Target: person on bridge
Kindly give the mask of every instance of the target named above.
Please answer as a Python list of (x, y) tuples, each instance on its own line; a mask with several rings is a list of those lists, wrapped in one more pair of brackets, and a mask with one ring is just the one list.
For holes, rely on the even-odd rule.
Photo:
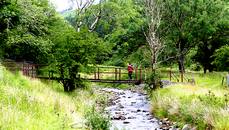
[(130, 81), (132, 78), (132, 74), (134, 69), (131, 63), (129, 63), (128, 66), (127, 70), (128, 68), (128, 74)]

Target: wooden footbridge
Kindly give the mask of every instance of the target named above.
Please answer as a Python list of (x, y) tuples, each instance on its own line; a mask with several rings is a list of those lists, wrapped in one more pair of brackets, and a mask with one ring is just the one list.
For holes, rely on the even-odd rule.
[[(128, 75), (127, 66), (126, 68), (122, 67), (115, 67), (93, 66), (89, 68), (88, 67), (87, 73), (80, 73), (79, 77), (84, 80), (92, 82), (109, 83), (130, 83), (139, 84), (145, 81), (146, 79), (148, 73), (149, 75), (149, 70), (145, 69), (143, 69), (140, 67), (135, 67), (132, 75), (132, 79), (129, 79)], [(50, 71), (48, 66), (46, 65), (35, 64), (27, 63), (15, 63), (15, 61), (13, 66), (12, 63), (7, 63), (6, 61), (5, 66), (9, 69), (14, 71), (16, 71), (14, 70), (21, 71), (23, 75), (33, 78), (45, 79), (50, 80), (62, 80), (64, 79), (59, 78), (58, 74), (54, 71)], [(185, 78), (184, 74), (174, 71), (169, 70), (167, 71), (161, 71), (164, 76), (163, 77), (167, 80), (173, 82), (188, 82), (189, 78)]]
[(127, 68), (119, 67), (103, 67), (99, 66), (101, 67), (95, 67), (93, 73), (88, 75), (89, 74), (82, 74), (82, 78), (89, 81), (93, 82), (110, 83), (136, 83), (134, 84), (140, 83), (144, 81), (143, 77), (145, 74), (142, 69), (143, 68), (134, 68), (134, 72), (132, 74), (132, 79), (129, 79), (128, 74)]
[[(135, 68), (133, 73), (132, 75), (132, 79), (129, 79), (128, 74), (127, 68), (119, 67), (103, 67), (99, 66), (101, 67), (91, 67), (89, 70), (91, 71), (87, 73), (80, 73), (79, 76), (81, 79), (92, 82), (109, 83), (131, 83), (138, 84), (142, 82), (143, 82), (143, 72), (141, 68)], [(58, 75), (53, 71), (47, 71), (49, 72), (45, 74), (41, 74), (41, 75), (37, 73), (39, 69), (39, 68), (43, 67), (41, 65), (31, 64), (23, 64), (22, 71), (23, 75), (34, 78), (44, 79), (53, 80), (64, 80), (54, 75)]]

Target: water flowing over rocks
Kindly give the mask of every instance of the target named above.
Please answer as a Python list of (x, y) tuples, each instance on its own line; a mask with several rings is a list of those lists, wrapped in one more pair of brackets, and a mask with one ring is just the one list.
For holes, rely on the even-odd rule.
[(102, 89), (102, 91), (109, 93), (110, 93), (114, 96), (108, 101), (109, 106), (105, 109), (110, 114), (112, 122), (111, 130), (124, 130), (122, 129), (129, 130), (177, 130), (171, 126), (175, 125), (169, 121), (168, 120), (168, 119), (159, 120), (152, 116), (150, 112), (150, 108), (151, 106), (147, 96), (145, 93), (141, 93), (136, 91), (125, 90), (121, 90), (109, 88)]

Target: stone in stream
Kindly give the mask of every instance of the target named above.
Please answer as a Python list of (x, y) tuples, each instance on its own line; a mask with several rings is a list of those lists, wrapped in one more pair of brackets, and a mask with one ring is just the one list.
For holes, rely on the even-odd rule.
[(168, 118), (165, 118), (162, 120), (167, 121), (168, 121)]
[(141, 110), (139, 109), (137, 109), (137, 112), (141, 112)]
[(152, 120), (149, 122), (154, 123), (156, 122)]
[(122, 122), (125, 124), (129, 124), (131, 122), (126, 121)]
[(144, 110), (141, 112), (148, 112), (150, 111)]
[(119, 114), (119, 115), (124, 113), (122, 112), (115, 112), (115, 114)]
[(152, 120), (153, 118), (152, 117), (148, 117), (147, 120)]
[(132, 117), (128, 117), (128, 119), (136, 119), (136, 117), (130, 116)]
[(131, 102), (131, 106), (132, 106), (137, 103), (135, 102)]
[(123, 108), (125, 107), (120, 103), (118, 103), (118, 107), (122, 109)]
[(182, 130), (191, 130), (191, 126), (188, 124), (187, 124), (183, 126)]
[(131, 113), (137, 113), (137, 111), (136, 110), (132, 110)]
[(125, 120), (127, 118), (125, 117), (121, 114), (118, 115), (116, 115), (111, 118), (113, 120)]

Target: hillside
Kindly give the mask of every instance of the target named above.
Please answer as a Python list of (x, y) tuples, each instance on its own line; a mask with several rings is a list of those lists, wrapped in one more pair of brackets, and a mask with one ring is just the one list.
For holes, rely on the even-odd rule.
[(63, 87), (59, 83), (52, 81), (46, 83), (35, 79), (30, 79), (23, 76), (20, 73), (14, 74), (5, 70), (6, 69), (1, 69), (0, 92), (0, 129), (22, 129), (39, 130), (43, 129), (47, 130), (52, 129), (69, 129), (72, 127), (82, 127), (80, 126), (75, 126), (78, 124), (82, 124), (83, 115), (87, 107), (93, 103), (92, 96), (88, 91), (82, 89), (75, 92), (69, 94), (63, 92)]

